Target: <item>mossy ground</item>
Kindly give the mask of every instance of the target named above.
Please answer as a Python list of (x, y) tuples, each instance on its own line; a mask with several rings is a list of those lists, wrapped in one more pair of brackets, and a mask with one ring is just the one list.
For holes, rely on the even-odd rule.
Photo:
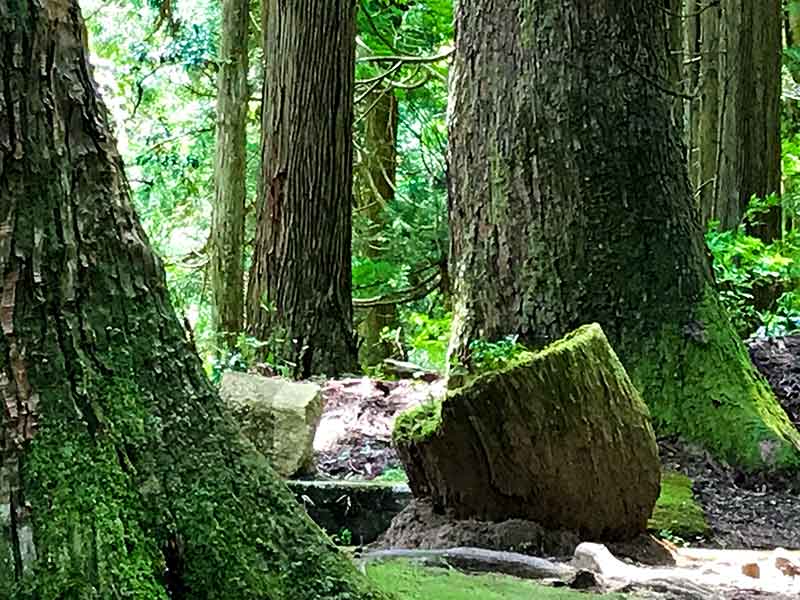
[(672, 472), (666, 472), (662, 474), (660, 495), (648, 525), (649, 529), (657, 535), (663, 536), (667, 535), (688, 540), (695, 539), (703, 536), (707, 533), (709, 528), (705, 518), (703, 509), (694, 497), (692, 489), (692, 481), (683, 474)]
[[(502, 575), (468, 575), (452, 570), (425, 568), (402, 561), (381, 562), (367, 566), (367, 575), (377, 586), (385, 592), (394, 594), (398, 600), (574, 600), (587, 598), (587, 593), (560, 588), (551, 588), (528, 581)], [(627, 597), (620, 594), (607, 594), (602, 596), (605, 600), (621, 600)]]

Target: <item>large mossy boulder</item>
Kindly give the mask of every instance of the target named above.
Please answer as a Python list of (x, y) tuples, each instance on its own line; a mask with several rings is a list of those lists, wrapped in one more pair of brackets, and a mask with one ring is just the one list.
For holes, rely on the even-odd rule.
[(430, 499), (438, 510), (446, 510), (456, 517), (495, 521), (517, 518), (533, 520), (552, 528), (573, 530), (592, 540), (625, 540), (645, 531), (660, 490), (660, 466), (656, 442), (648, 411), (598, 324), (583, 327), (532, 357), (500, 371), (483, 375), (463, 387), (450, 392), (442, 401), (429, 403), (399, 416), (393, 436), (415, 497)]
[(314, 471), (313, 456), (313, 441), (322, 413), (324, 403), (320, 387), (311, 383), (299, 383), (277, 378), (271, 378), (246, 373), (228, 372), (223, 375), (219, 395), (227, 403), (240, 425), (245, 436), (266, 456), (277, 473), (285, 478)]

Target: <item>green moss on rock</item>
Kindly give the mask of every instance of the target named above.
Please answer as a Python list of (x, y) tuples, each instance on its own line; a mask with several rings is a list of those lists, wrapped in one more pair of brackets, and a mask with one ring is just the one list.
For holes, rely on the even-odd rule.
[(428, 438), (436, 432), (440, 424), (443, 399), (434, 399), (399, 414), (395, 422), (393, 432), (393, 439), (395, 443), (415, 441), (420, 441)]
[(488, 520), (523, 518), (577, 531), (597, 539), (612, 540), (627, 539), (645, 530), (659, 491), (660, 468), (657, 448), (647, 409), (598, 324), (584, 326), (530, 358), (483, 375), (449, 393), (442, 402), (418, 407), (402, 415), (395, 424), (394, 439), (415, 497), (430, 498), (435, 507), (450, 510), (458, 518)]
[(655, 533), (659, 534), (667, 532), (672, 535), (685, 539), (694, 539), (706, 535), (709, 529), (703, 509), (693, 496), (692, 481), (685, 475), (673, 472), (664, 472), (661, 478), (661, 491), (652, 516), (648, 524), (648, 528)]

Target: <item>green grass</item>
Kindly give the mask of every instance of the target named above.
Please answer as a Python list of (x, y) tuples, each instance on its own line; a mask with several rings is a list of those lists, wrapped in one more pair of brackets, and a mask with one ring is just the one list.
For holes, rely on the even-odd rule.
[(701, 537), (707, 533), (708, 527), (702, 508), (693, 496), (692, 481), (684, 475), (672, 472), (662, 473), (661, 493), (648, 526), (651, 531), (663, 537), (681, 538), (686, 540)]
[[(400, 600), (575, 600), (586, 599), (591, 597), (585, 593), (563, 588), (551, 588), (528, 581), (502, 575), (468, 575), (452, 570), (425, 568), (400, 560), (379, 563), (374, 563), (367, 566), (367, 575), (383, 591), (392, 593)], [(620, 594), (606, 594), (601, 597), (608, 600), (621, 600), (627, 597)]]

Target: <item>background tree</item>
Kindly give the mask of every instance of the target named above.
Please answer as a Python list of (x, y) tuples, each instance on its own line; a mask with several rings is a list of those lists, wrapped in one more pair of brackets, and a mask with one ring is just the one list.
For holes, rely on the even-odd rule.
[(210, 246), (210, 276), (215, 333), (222, 351), (232, 350), (243, 327), (244, 283), (243, 274), (243, 261), (246, 193), (246, 143), (249, 90), (247, 81), (248, 65), (249, 0), (224, 0), (222, 4), (222, 29), (216, 113), (217, 117), (214, 178), (215, 189)]
[(265, 462), (240, 435), (203, 374), (200, 363), (170, 305), (163, 271), (129, 203), (127, 184), (104, 107), (94, 87), (86, 49), (86, 34), (76, 0), (30, 4), (0, 0), (0, 89), (0, 269), (3, 301), (0, 313), (0, 381), (6, 410), (2, 434), (3, 542), (0, 553), (0, 582), (3, 597), (65, 598), (110, 597), (231, 599), (280, 597), (288, 599), (379, 598), (304, 514)]
[(753, 368), (719, 301), (712, 279), (699, 219), (688, 183), (679, 133), (670, 117), (669, 66), (662, 8), (648, 0), (618, 0), (590, 6), (583, 2), (504, 3), (478, 0), (459, 4), (456, 13), (456, 52), (450, 128), (450, 186), (451, 258), (456, 300), (452, 351), (468, 363), (471, 340), (495, 340), (513, 333), (532, 346), (541, 346), (592, 320), (600, 323), (649, 404), (658, 428), (704, 442), (715, 453), (744, 464), (798, 464), (800, 437)]
[[(705, 220), (718, 220), (723, 229), (732, 229), (741, 224), (752, 195), (763, 197), (781, 192), (780, 94), (781, 90), (782, 0), (766, 0), (762, 2), (744, 2), (740, 0), (723, 0), (717, 3), (690, 2), (687, 11), (689, 61), (699, 63), (698, 99), (694, 109), (698, 113), (693, 125), (697, 129), (690, 139), (695, 146), (691, 155), (696, 164), (690, 168)], [(767, 241), (781, 236), (781, 208), (776, 206), (760, 217), (759, 223), (749, 225), (752, 232)]]
[[(362, 127), (363, 146), (359, 149), (356, 164), (354, 185), (357, 211), (364, 220), (367, 228), (365, 250), (365, 256), (376, 261), (382, 258), (384, 247), (384, 232), (388, 215), (387, 206), (394, 201), (396, 189), (397, 153), (398, 101), (394, 91), (391, 87), (366, 94), (361, 109), (360, 119)], [(387, 299), (375, 306), (367, 308), (360, 329), (363, 340), (360, 352), (360, 360), (365, 364), (376, 364), (392, 354), (392, 346), (382, 339), (383, 329), (396, 326), (398, 317), (396, 304)]]
[(315, 0), (310, 3), (267, 0), (263, 3), (264, 79), (262, 122), (262, 171), (259, 189), (257, 233), (247, 296), (248, 331), (257, 338), (268, 342), (277, 358), (289, 364), (298, 378), (320, 373), (333, 375), (353, 370), (356, 365), (356, 343), (352, 328), (351, 265), (353, 88), (355, 45), (355, 4), (350, 0)]

